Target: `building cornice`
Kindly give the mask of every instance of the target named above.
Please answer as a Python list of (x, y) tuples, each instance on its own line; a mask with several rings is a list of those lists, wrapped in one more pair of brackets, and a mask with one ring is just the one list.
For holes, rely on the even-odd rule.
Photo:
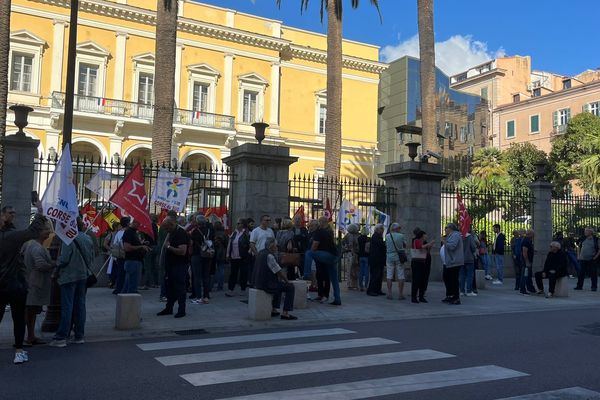
[[(379, 74), (388, 68), (388, 64), (361, 58), (343, 55), (343, 67), (350, 69)], [(294, 58), (325, 64), (327, 63), (327, 51), (316, 49), (303, 46), (290, 44), (289, 49), (289, 55)]]

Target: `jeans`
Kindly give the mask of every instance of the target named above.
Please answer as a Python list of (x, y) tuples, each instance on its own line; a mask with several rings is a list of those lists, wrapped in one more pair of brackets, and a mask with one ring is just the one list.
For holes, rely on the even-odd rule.
[(81, 280), (60, 285), (61, 299), (61, 313), (59, 326), (54, 338), (56, 340), (64, 340), (68, 338), (71, 330), (72, 323), (74, 323), (74, 335), (75, 339), (83, 339), (86, 316), (86, 279)]
[(320, 262), (326, 265), (329, 276), (330, 281), (333, 289), (335, 302), (341, 303), (340, 289), (338, 277), (337, 268), (338, 256), (334, 254), (324, 251), (319, 250), (315, 251), (310, 250), (305, 253), (305, 272), (308, 265), (309, 271), (313, 258), (316, 262)]
[(503, 282), (504, 264), (504, 255), (500, 255), (496, 254), (494, 256), (494, 261), (496, 269), (497, 275), (497, 279), (501, 282)]
[(522, 260), (518, 257), (513, 255), (512, 258), (513, 262), (513, 266), (515, 274), (515, 290), (519, 290), (520, 288), (520, 279), (522, 271)]
[(573, 250), (569, 250), (566, 252), (568, 259), (568, 260), (574, 267), (577, 273), (578, 276), (582, 268), (581, 267), (579, 261), (578, 261), (576, 252)]
[(461, 293), (465, 293), (465, 283), (466, 285), (466, 293), (472, 292), (473, 288), (474, 267), (474, 263), (466, 263), (460, 268), (459, 275), (459, 287)]
[(488, 253), (480, 255), (480, 257), (481, 263), (486, 275), (490, 275), (490, 261), (489, 254), (486, 254)]
[(140, 278), (143, 265), (142, 261), (134, 260), (126, 260), (124, 263), (124, 268), (126, 276), (124, 285), (122, 293), (137, 293), (138, 289), (138, 283)]
[(193, 281), (193, 285), (195, 290), (196, 298), (210, 298), (210, 267), (211, 259), (207, 258), (204, 258), (199, 255), (193, 255), (191, 260)]
[(211, 286), (211, 290), (214, 286), (216, 281), (218, 290), (223, 290), (224, 285), (225, 265), (225, 261), (216, 261), (216, 269), (214, 277), (212, 279)]
[(534, 292), (536, 291), (534, 286), (533, 285), (532, 272), (532, 268), (531, 266), (527, 267), (528, 266), (523, 265), (521, 269), (522, 269), (521, 275), (520, 284), (519, 288), (521, 293)]
[(25, 315), (27, 292), (25, 291), (21, 293), (13, 293), (0, 296), (0, 323), (2, 320), (4, 315), (6, 304), (10, 305), (11, 309), (11, 314), (13, 322), (13, 331), (16, 349), (22, 349), (24, 339), (26, 322), (25, 321)]
[(124, 267), (124, 259), (116, 259), (114, 263), (113, 268), (115, 270), (116, 280), (113, 292), (113, 294), (118, 294), (123, 292), (124, 285), (125, 283), (126, 275)]
[(577, 288), (582, 288), (585, 280), (586, 274), (590, 275), (591, 283), (591, 289), (596, 291), (598, 282), (597, 269), (597, 265), (595, 261), (591, 260), (580, 260), (580, 271), (578, 277)]
[(363, 289), (367, 287), (369, 282), (369, 261), (368, 257), (360, 257), (359, 260), (359, 264), (360, 268), (359, 273), (359, 279), (358, 284), (360, 289)]

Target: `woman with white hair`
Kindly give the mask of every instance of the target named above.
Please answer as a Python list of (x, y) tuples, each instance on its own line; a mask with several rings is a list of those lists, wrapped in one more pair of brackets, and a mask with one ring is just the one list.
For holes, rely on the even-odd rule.
[(550, 242), (550, 250), (546, 258), (543, 271), (536, 272), (534, 276), (535, 276), (536, 285), (538, 288), (537, 294), (544, 294), (544, 290), (543, 279), (546, 278), (549, 280), (549, 290), (545, 297), (553, 297), (557, 279), (561, 278), (567, 275), (568, 267), (568, 261), (567, 254), (561, 250), (561, 244), (556, 241)]
[(385, 240), (386, 246), (386, 277), (388, 293), (387, 298), (391, 300), (393, 298), (392, 293), (392, 281), (395, 275), (398, 284), (399, 300), (405, 300), (403, 293), (405, 278), (404, 269), (404, 265), (407, 261), (405, 236), (401, 233), (400, 234), (401, 226), (397, 223), (393, 223), (390, 228)]

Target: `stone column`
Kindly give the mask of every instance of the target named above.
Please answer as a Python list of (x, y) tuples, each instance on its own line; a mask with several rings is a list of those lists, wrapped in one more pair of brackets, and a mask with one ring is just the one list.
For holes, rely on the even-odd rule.
[(223, 89), (223, 109), (222, 113), (225, 115), (231, 115), (232, 105), (232, 99), (233, 77), (233, 65), (234, 55), (230, 53), (226, 53), (224, 56), (224, 71), (223, 76), (224, 80)]
[(62, 79), (64, 55), (64, 45), (65, 29), (67, 25), (67, 21), (56, 19), (53, 22), (54, 27), (53, 28), (52, 59), (51, 92), (62, 92)]
[(31, 191), (33, 190), (34, 176), (34, 160), (36, 157), (39, 141), (20, 134), (15, 134), (0, 139), (4, 149), (4, 161), (2, 183), (2, 207), (6, 206), (10, 206), (14, 207), (17, 214), (15, 221), (16, 229), (25, 229), (29, 223), (31, 211)]
[(181, 73), (182, 53), (183, 49), (184, 51), (184, 46), (180, 44), (176, 44), (176, 59), (175, 78), (174, 76), (175, 82), (175, 90), (174, 94), (175, 106), (177, 108), (182, 108), (180, 103), (181, 83)]
[(387, 165), (384, 172), (378, 175), (386, 181), (386, 185), (396, 189), (396, 210), (392, 214), (397, 222), (401, 224), (403, 233), (408, 241), (412, 237), (412, 230), (417, 227), (427, 232), (429, 239), (435, 241), (435, 245), (432, 250), (432, 259), (431, 280), (441, 280), (441, 270), (442, 266), (439, 256), (440, 241), (442, 229), (441, 224), (441, 181), (448, 176), (442, 169), (441, 165), (411, 161)]
[(282, 217), (289, 216), (288, 188), (289, 182), (289, 166), (297, 161), (297, 157), (290, 156), (290, 148), (281, 146), (274, 146), (262, 144), (247, 143), (231, 149), (231, 155), (223, 160), (230, 168), (235, 177), (232, 183), (230, 196), (232, 221), (242, 218), (251, 217), (258, 222), (261, 215), (266, 214), (276, 217)]
[(115, 64), (113, 91), (113, 98), (119, 100), (123, 100), (124, 94), (125, 64), (126, 64), (126, 43), (128, 38), (128, 34), (123, 32), (116, 32), (116, 39)]
[(532, 209), (533, 229), (535, 233), (534, 240), (534, 250), (533, 272), (542, 271), (548, 248), (553, 236), (552, 215), (552, 193), (553, 185), (549, 182), (542, 180), (537, 180), (530, 185), (534, 203)]
[(279, 110), (280, 88), (280, 62), (273, 62), (271, 65), (271, 75), (270, 90), (271, 88), (270, 97), (270, 109), (269, 122), (270, 126), (278, 131), (279, 123)]

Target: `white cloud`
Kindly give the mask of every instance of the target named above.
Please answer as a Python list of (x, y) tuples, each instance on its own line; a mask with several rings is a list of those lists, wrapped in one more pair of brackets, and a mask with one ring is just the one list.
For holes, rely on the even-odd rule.
[[(449, 75), (453, 75), (466, 70), (473, 66), (480, 64), (492, 59), (504, 56), (505, 52), (502, 47), (495, 51), (488, 50), (487, 43), (475, 40), (469, 35), (455, 35), (442, 42), (436, 42), (436, 66)], [(407, 55), (419, 58), (419, 49), (418, 34), (394, 46), (385, 46), (381, 51), (381, 56), (384, 62), (390, 62), (401, 57)]]

